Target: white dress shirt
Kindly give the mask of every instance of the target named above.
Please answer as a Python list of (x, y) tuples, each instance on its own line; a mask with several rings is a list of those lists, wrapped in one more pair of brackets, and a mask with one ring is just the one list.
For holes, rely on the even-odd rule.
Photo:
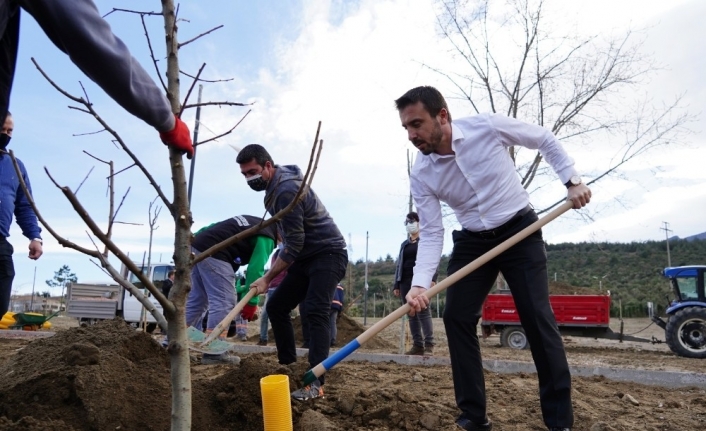
[(481, 231), (495, 228), (510, 220), (517, 212), (528, 205), (530, 197), (522, 185), (508, 150), (512, 145), (538, 150), (565, 184), (576, 173), (573, 162), (554, 135), (547, 129), (498, 114), (482, 114), (455, 120), (451, 123), (452, 133), (451, 144), (454, 154), (441, 156), (435, 153), (425, 156), (419, 152), (411, 174), (411, 190), (420, 220), (420, 239), (412, 286), (430, 287), (432, 277), (438, 267), (443, 246), (444, 230), (440, 202), (444, 202), (453, 210), (461, 227), (473, 231)]

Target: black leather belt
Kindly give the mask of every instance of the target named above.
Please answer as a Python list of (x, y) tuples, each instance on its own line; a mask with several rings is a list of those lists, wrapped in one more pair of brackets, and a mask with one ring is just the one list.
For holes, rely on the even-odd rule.
[(482, 231), (471, 231), (464, 228), (463, 227), (462, 231), (470, 236), (482, 239), (493, 239), (498, 237), (505, 233), (517, 223), (528, 213), (532, 210), (532, 206), (528, 205), (516, 213), (510, 220), (503, 224), (493, 229), (486, 230)]

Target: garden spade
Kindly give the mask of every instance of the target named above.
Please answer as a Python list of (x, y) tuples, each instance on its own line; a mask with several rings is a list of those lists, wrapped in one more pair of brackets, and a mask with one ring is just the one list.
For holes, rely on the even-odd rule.
[(235, 344), (226, 341), (217, 339), (230, 324), (231, 321), (241, 312), (244, 307), (256, 294), (256, 289), (250, 289), (247, 294), (243, 297), (229, 313), (213, 330), (210, 334), (207, 335), (192, 326), (187, 329), (187, 335), (190, 345), (190, 349), (204, 353), (213, 354), (221, 354), (231, 349)]
[[(430, 299), (494, 258), (538, 230), (542, 227), (573, 207), (572, 201), (567, 201), (553, 211), (479, 257), (434, 286), (424, 292), (425, 296)], [(410, 304), (405, 304), (375, 324), (321, 363), (305, 373), (303, 380), (303, 385), (309, 385), (342, 360), (352, 353), (364, 343), (401, 317), (409, 313), (411, 309)]]

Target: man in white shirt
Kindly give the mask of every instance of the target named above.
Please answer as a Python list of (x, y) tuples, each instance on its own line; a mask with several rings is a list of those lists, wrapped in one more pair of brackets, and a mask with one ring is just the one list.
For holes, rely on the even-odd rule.
[[(500, 115), (483, 114), (452, 121), (444, 97), (434, 87), (416, 87), (395, 101), (403, 127), (407, 130), (408, 138), (420, 152), (411, 174), (411, 189), (421, 222), (419, 246), (412, 287), (407, 297), (413, 314), (427, 308), (430, 300), (422, 294), (430, 285), (441, 256), (444, 232), (440, 202), (448, 203), (463, 229), (453, 232), (454, 248), (447, 268), (450, 275), (539, 219), (529, 204), (529, 196), (521, 184), (508, 150), (512, 146), (538, 149), (568, 189), (568, 199), (579, 209), (590, 201), (591, 193), (578, 176), (573, 163), (552, 133), (542, 127)], [(486, 414), (486, 401), (482, 362), (476, 329), (483, 303), (499, 272), (503, 273), (515, 300), (522, 325), (526, 333), (538, 374), (541, 406), (544, 422), (550, 431), (569, 431), (574, 422), (571, 401), (571, 377), (562, 341), (548, 299), (548, 281), (545, 249), (541, 231), (538, 231), (448, 288), (444, 319), (448, 339), (457, 404), (462, 412), (456, 423), (466, 431), (491, 431), (492, 425)]]

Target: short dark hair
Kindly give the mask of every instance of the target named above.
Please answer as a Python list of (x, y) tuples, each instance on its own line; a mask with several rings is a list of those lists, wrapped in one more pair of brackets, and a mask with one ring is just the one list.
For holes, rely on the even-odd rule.
[(436, 117), (443, 108), (447, 111), (449, 121), (451, 121), (451, 115), (449, 111), (448, 106), (443, 96), (436, 88), (429, 86), (419, 86), (408, 91), (394, 102), (398, 111), (400, 111), (411, 105), (421, 102), (427, 111), (432, 117)]
[(264, 167), (268, 160), (273, 166), (274, 163), (272, 158), (265, 148), (260, 145), (256, 144), (251, 144), (244, 147), (238, 154), (235, 161), (239, 164), (247, 163), (254, 159), (257, 163), (259, 165)]
[(420, 220), (418, 215), (417, 212), (411, 212), (407, 214), (406, 219), (406, 220), (410, 220), (418, 222)]
[(176, 271), (177, 270), (171, 269), (173, 270), (169, 270), (167, 274), (167, 277), (172, 277), (170, 276), (175, 275)]

